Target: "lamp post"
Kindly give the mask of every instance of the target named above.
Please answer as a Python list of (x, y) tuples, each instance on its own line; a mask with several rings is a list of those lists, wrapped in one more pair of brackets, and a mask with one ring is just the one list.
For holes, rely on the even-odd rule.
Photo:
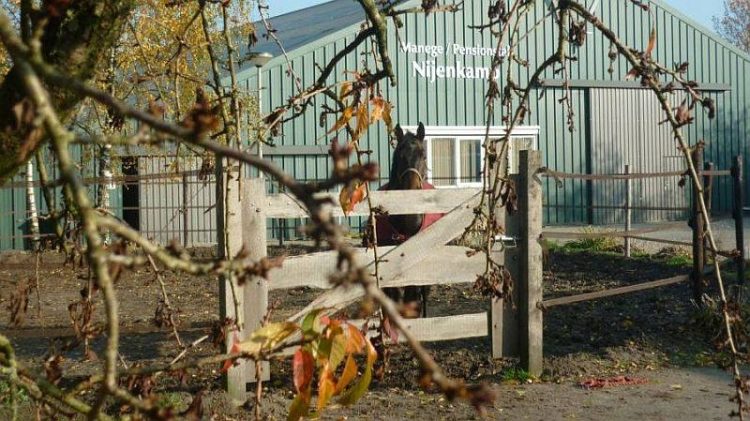
[[(273, 57), (270, 53), (264, 52), (255, 52), (249, 53), (248, 57), (251, 64), (255, 66), (257, 70), (257, 93), (259, 114), (262, 114), (262, 67), (270, 61)], [(262, 142), (260, 138), (258, 138), (257, 153), (259, 157), (263, 157), (262, 150)]]

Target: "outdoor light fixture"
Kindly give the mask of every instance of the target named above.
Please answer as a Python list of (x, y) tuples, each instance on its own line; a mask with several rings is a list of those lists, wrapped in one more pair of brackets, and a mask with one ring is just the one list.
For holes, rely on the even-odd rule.
[(261, 68), (270, 61), (274, 57), (270, 53), (264, 52), (252, 52), (248, 54), (249, 61), (257, 68)]

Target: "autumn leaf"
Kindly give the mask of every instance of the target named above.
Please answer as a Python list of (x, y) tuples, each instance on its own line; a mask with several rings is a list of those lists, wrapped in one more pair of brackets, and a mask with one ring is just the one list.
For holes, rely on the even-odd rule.
[(272, 323), (262, 327), (251, 334), (250, 338), (244, 341), (236, 342), (233, 348), (234, 352), (242, 352), (250, 354), (255, 354), (272, 349), (282, 341), (296, 332), (299, 328), (295, 323), (289, 322), (281, 322), (277, 323)]
[(377, 356), (377, 352), (371, 343), (367, 340), (367, 349), (368, 353), (367, 358), (367, 362), (364, 373), (357, 383), (345, 392), (339, 400), (339, 403), (346, 406), (352, 405), (358, 401), (367, 391), (372, 379), (372, 369)]
[(357, 366), (356, 362), (351, 354), (349, 354), (343, 371), (336, 385), (335, 392), (336, 394), (340, 394), (356, 377), (357, 373)]
[(352, 183), (344, 187), (341, 191), (339, 197), (339, 201), (344, 214), (348, 216), (353, 211), (355, 206), (366, 198), (367, 195), (366, 184), (361, 182), (356, 183)]
[(357, 123), (356, 127), (352, 141), (356, 142), (368, 128), (370, 122), (367, 104), (362, 103), (358, 108), (357, 115)]
[(355, 111), (353, 107), (346, 107), (343, 111), (341, 116), (334, 125), (327, 133), (328, 134), (335, 132), (339, 130), (345, 126), (354, 115)]
[(656, 28), (652, 28), (649, 39), (647, 47), (645, 51), (645, 55), (646, 57), (650, 57), (655, 47), (656, 43)]
[(307, 350), (303, 348), (299, 348), (295, 353), (293, 359), (293, 379), (295, 388), (298, 393), (302, 393), (303, 390), (308, 389), (313, 377), (314, 367), (314, 361), (311, 353)]
[(289, 409), (289, 413), (287, 417), (287, 421), (295, 421), (307, 416), (309, 414), (309, 410), (311, 398), (311, 390), (308, 386), (308, 388), (297, 394), (292, 402)]
[(318, 387), (317, 411), (320, 412), (328, 403), (334, 395), (336, 388), (332, 372), (328, 365), (326, 364), (321, 372)]
[(331, 338), (331, 347), (329, 357), (329, 361), (332, 371), (336, 371), (336, 370), (340, 364), (344, 359), (346, 355), (346, 350), (347, 340), (346, 336), (343, 331), (339, 328), (337, 333)]
[(346, 354), (355, 354), (361, 352), (364, 348), (366, 344), (367, 340), (360, 330), (350, 324), (348, 326), (348, 339), (346, 345)]
[(352, 86), (352, 82), (348, 81), (346, 81), (341, 84), (339, 95), (339, 99), (342, 100), (351, 92)]
[(323, 309), (316, 309), (306, 315), (302, 322), (301, 326), (302, 330), (305, 335), (313, 335), (322, 333), (325, 327), (325, 325), (322, 320), (323, 316), (325, 316), (323, 313)]

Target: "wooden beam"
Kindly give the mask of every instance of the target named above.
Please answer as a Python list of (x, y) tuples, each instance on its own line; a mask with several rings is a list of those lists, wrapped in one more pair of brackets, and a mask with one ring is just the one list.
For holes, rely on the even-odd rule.
[[(462, 203), (478, 193), (478, 189), (473, 188), (469, 189), (450, 189), (387, 191), (371, 191), (372, 206), (381, 207), (391, 215), (430, 213), (447, 213), (454, 209), (457, 203)], [(294, 218), (307, 217), (307, 212), (290, 194), (279, 194), (267, 196), (267, 217), (272, 218)], [(339, 204), (338, 194), (330, 193), (324, 193), (319, 196), (332, 200), (331, 210), (333, 216), (345, 216)], [(369, 210), (367, 203), (363, 201), (357, 205), (349, 216), (369, 216)]]
[[(383, 279), (382, 286), (397, 287), (419, 285), (446, 285), (472, 282), (476, 279), (476, 275), (483, 271), (485, 262), (482, 253), (467, 257), (468, 248), (457, 246), (440, 246), (434, 248), (432, 253), (420, 264), (404, 272), (400, 277), (393, 279)], [(301, 286), (325, 289), (330, 288), (329, 277), (335, 270), (338, 254), (335, 250), (292, 257), (285, 259), (281, 268), (273, 269), (269, 272), (269, 286), (271, 290), (294, 288)], [(358, 261), (369, 266), (373, 262), (372, 251), (361, 248), (358, 251)], [(393, 250), (394, 246), (379, 247), (380, 254), (386, 254)], [(431, 268), (427, 272), (422, 268)]]
[[(396, 280), (403, 276), (406, 271), (424, 260), (434, 251), (436, 246), (444, 245), (462, 233), (467, 225), (471, 222), (474, 215), (474, 208), (478, 205), (480, 197), (478, 191), (474, 196), (463, 202), (452, 211), (425, 230), (420, 232), (409, 240), (384, 254), (379, 265), (379, 277), (381, 287), (390, 285), (390, 280)], [(321, 308), (329, 309), (329, 314), (345, 307), (364, 295), (361, 287), (350, 287), (330, 290), (324, 293), (303, 309), (288, 319), (296, 322), (314, 309)], [(374, 270), (374, 262), (367, 265)], [(424, 268), (430, 272), (434, 268)]]
[[(409, 319), (405, 320), (405, 325), (414, 335), (420, 342), (432, 342), (477, 337), (485, 337), (488, 333), (487, 321), (488, 315), (485, 311), (479, 313), (427, 318)], [(368, 337), (373, 337), (378, 334), (378, 329), (379, 323), (376, 319), (369, 322), (368, 329)], [(353, 320), (348, 322), (357, 327), (365, 324), (366, 320)], [(296, 351), (297, 347), (289, 347), (281, 355), (291, 355)], [(399, 335), (399, 343), (405, 343), (403, 335)]]
[(681, 275), (664, 279), (641, 283), (634, 285), (581, 294), (576, 295), (545, 300), (540, 303), (540, 307), (546, 310), (552, 307), (568, 304), (608, 297), (641, 291), (670, 285), (687, 281), (691, 277), (688, 275)]

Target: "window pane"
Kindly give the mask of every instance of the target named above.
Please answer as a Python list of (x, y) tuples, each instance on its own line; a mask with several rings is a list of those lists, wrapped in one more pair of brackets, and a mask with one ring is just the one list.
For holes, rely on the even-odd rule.
[(432, 152), (432, 160), (431, 164), (432, 184), (436, 186), (454, 185), (454, 168), (455, 164), (454, 149), (454, 138), (434, 138), (431, 140)]
[(481, 157), (481, 139), (464, 139), (460, 141), (460, 158), (461, 162), (459, 167), (460, 171), (460, 176), (459, 181), (463, 183), (477, 182), (481, 182), (481, 170), (482, 166)]

